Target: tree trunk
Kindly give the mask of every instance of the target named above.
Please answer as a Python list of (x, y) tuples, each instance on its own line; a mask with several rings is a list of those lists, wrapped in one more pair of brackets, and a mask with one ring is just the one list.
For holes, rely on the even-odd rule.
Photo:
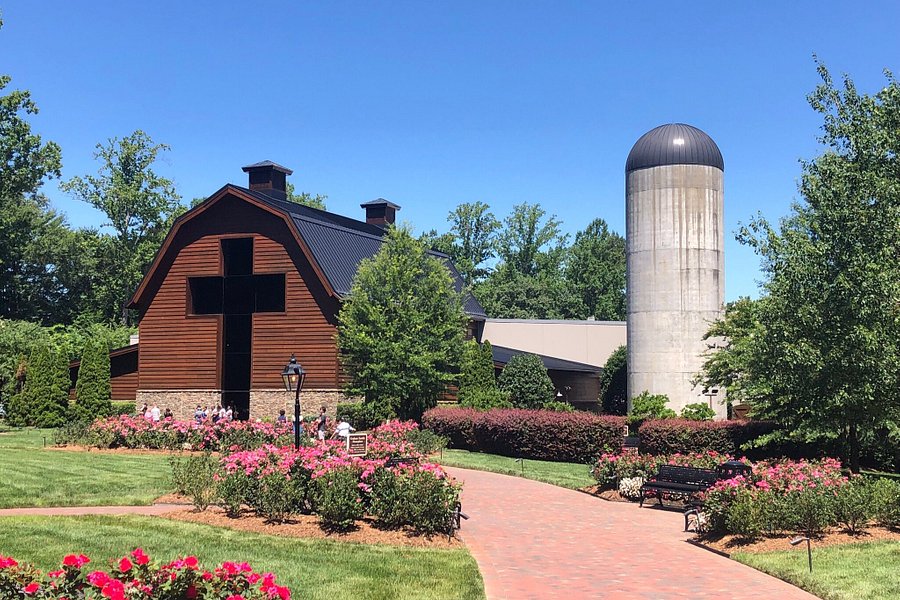
[(858, 436), (857, 424), (851, 422), (849, 426), (848, 441), (849, 449), (850, 469), (853, 474), (858, 474), (860, 471), (860, 448)]

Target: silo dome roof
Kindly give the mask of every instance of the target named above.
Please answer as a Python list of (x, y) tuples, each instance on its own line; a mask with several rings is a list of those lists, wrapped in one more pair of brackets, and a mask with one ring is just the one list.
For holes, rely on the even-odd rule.
[(724, 161), (721, 153), (715, 142), (706, 133), (692, 126), (679, 123), (674, 123), (656, 127), (640, 137), (631, 150), (626, 161), (626, 172), (665, 165), (702, 165), (714, 167), (724, 171)]

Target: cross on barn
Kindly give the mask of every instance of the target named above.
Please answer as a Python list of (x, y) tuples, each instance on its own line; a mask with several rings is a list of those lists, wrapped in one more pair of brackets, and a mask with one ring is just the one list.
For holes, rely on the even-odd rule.
[[(367, 218), (363, 221), (288, 202), (286, 195), (286, 178), (293, 172), (269, 160), (242, 168), (249, 175), (249, 187), (228, 184), (177, 219), (128, 306), (139, 311), (139, 344), (114, 351), (122, 365), (136, 365), (113, 379), (113, 394), (130, 395), (138, 405), (145, 403), (171, 409), (177, 418), (190, 418), (196, 406), (230, 405), (239, 418), (273, 418), (293, 400), (284, 390), (280, 372), (292, 353), (308, 372), (303, 394), (304, 411), (312, 412), (325, 404), (332, 413), (337, 402), (345, 400), (340, 390), (343, 380), (335, 340), (340, 301), (349, 293), (359, 261), (374, 255), (381, 246), (385, 227), (393, 223), (399, 206), (381, 198), (361, 204)], [(486, 315), (474, 297), (467, 297), (465, 305), (473, 332), (479, 332)], [(433, 252), (445, 261), (461, 291), (464, 284), (447, 256)]]

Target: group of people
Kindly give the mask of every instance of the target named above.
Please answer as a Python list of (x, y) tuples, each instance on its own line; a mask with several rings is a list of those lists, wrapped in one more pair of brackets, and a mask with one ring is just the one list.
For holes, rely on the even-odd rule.
[(162, 419), (166, 419), (173, 418), (173, 412), (167, 407), (164, 412), (161, 412), (158, 406), (154, 404), (151, 408), (147, 403), (144, 403), (139, 414), (149, 421), (158, 422)]
[[(350, 434), (356, 430), (349, 422), (347, 416), (342, 416), (339, 420), (334, 431), (329, 438), (333, 439), (338, 438), (345, 440)], [(327, 423), (326, 407), (322, 406), (320, 412), (315, 421), (316, 427), (316, 436), (320, 442), (325, 442), (328, 428)], [(288, 423), (286, 413), (283, 408), (279, 413), (277, 420), (280, 423)]]
[(231, 406), (217, 405), (214, 407), (204, 407), (197, 405), (194, 414), (194, 419), (197, 423), (201, 423), (209, 418), (214, 424), (220, 421), (229, 422), (234, 419), (234, 413)]

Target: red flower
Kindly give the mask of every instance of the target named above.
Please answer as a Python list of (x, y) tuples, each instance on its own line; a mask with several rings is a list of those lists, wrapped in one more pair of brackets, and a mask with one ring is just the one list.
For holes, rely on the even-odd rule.
[(65, 572), (64, 570), (58, 570), (54, 571), (48, 572), (48, 576), (52, 578), (55, 578), (63, 576)]
[(36, 593), (40, 589), (40, 585), (36, 582), (34, 582), (24, 587), (24, 593), (30, 595)]
[(192, 556), (189, 556), (184, 559), (184, 565), (191, 569), (197, 569), (198, 565), (198, 561), (196, 557)]
[(144, 552), (141, 548), (136, 548), (130, 555), (135, 559), (135, 563), (139, 565), (147, 565), (150, 559)]
[(125, 589), (122, 582), (113, 579), (106, 584), (101, 591), (102, 596), (111, 600), (125, 600)]
[(133, 566), (132, 562), (126, 557), (123, 557), (119, 562), (119, 570), (123, 573), (127, 572), (131, 570)]
[(105, 586), (111, 579), (107, 573), (100, 571), (94, 571), (87, 576), (87, 581), (93, 586), (101, 588)]
[(90, 562), (89, 558), (83, 554), (75, 555), (71, 554), (64, 557), (62, 564), (65, 566), (80, 569), (84, 565)]

